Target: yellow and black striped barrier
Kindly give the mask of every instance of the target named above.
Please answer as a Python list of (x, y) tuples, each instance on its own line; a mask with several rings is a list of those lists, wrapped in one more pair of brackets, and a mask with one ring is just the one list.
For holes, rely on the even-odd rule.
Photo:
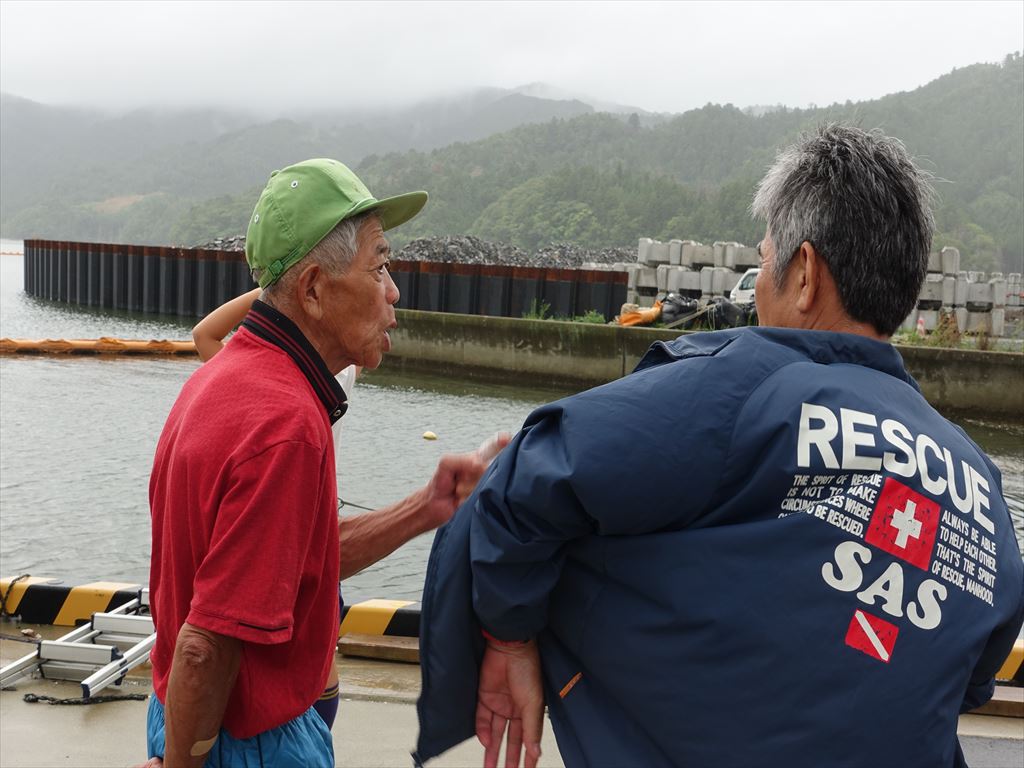
[[(138, 596), (141, 584), (102, 581), (73, 586), (61, 580), (32, 576), (18, 579), (0, 578), (0, 595), (3, 599), (3, 610), (6, 615), (17, 615), (26, 623), (72, 626), (88, 621), (95, 612), (109, 611)], [(413, 601), (371, 599), (343, 607), (338, 636), (357, 635), (402, 638), (419, 638), (421, 604)], [(1024, 640), (1019, 638), (995, 677), (1000, 681), (1024, 687)]]
[(71, 626), (88, 621), (93, 613), (109, 611), (137, 597), (142, 585), (129, 583), (101, 581), (74, 586), (66, 584), (63, 580), (29, 576), (16, 579), (10, 578), (0, 579), (0, 595), (4, 615), (17, 615), (25, 623)]
[[(29, 576), (24, 578), (0, 578), (0, 596), (3, 600), (2, 610), (7, 615), (17, 615), (24, 623), (64, 626), (74, 626), (88, 621), (93, 613), (109, 611), (137, 597), (142, 584), (101, 581), (78, 585), (71, 585), (60, 579)], [(420, 603), (411, 601), (374, 599), (344, 606), (338, 635), (355, 634), (398, 637), (419, 637)]]
[(357, 634), (402, 637), (419, 637), (420, 607), (419, 602), (376, 599), (344, 606), (338, 635)]

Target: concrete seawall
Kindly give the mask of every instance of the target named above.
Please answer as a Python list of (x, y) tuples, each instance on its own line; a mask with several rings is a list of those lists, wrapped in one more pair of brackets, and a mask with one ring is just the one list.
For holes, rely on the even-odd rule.
[[(535, 384), (584, 388), (606, 383), (629, 373), (654, 341), (675, 339), (682, 333), (672, 330), (478, 316), (398, 310), (399, 326), (392, 334), (393, 348), (385, 363), (387, 369), (420, 371), (503, 381), (513, 372)], [(1024, 354), (902, 346), (898, 349), (929, 402), (939, 410), (988, 416), (1011, 421), (1024, 421)]]

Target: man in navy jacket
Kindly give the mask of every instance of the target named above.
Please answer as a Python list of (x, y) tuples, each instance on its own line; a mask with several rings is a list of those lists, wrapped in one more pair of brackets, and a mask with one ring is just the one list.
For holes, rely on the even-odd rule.
[(476, 733), (485, 748), (485, 765), (494, 765), (507, 730), (508, 765), (537, 764), (545, 701), (565, 764), (601, 766), (950, 766), (963, 763), (956, 734), (958, 714), (983, 703), (1024, 619), (1022, 561), (995, 467), (970, 438), (928, 406), (888, 339), (915, 304), (926, 270), (933, 228), (927, 181), (897, 140), (849, 127), (828, 124), (781, 154), (759, 186), (751, 210), (767, 222), (755, 299), (762, 327), (693, 335), (653, 346), (632, 376), (537, 409), (433, 545), (423, 600), (421, 731), (416, 758), (426, 760)]

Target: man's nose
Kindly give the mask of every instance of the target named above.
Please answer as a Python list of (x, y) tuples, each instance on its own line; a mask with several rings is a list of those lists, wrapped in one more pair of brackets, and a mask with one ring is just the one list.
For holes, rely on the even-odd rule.
[(389, 271), (385, 271), (387, 282), (385, 297), (389, 304), (393, 306), (397, 304), (400, 298), (400, 292)]

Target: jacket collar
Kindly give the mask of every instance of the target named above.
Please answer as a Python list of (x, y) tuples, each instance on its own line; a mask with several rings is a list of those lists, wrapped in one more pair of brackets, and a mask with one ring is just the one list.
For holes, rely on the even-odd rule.
[(635, 368), (639, 370), (688, 357), (715, 354), (746, 334), (760, 337), (763, 341), (780, 345), (816, 363), (822, 364), (847, 363), (873, 368), (907, 383), (919, 390), (917, 383), (906, 370), (902, 357), (892, 344), (854, 334), (767, 327), (749, 327), (704, 333), (685, 334), (670, 342), (655, 342)]

